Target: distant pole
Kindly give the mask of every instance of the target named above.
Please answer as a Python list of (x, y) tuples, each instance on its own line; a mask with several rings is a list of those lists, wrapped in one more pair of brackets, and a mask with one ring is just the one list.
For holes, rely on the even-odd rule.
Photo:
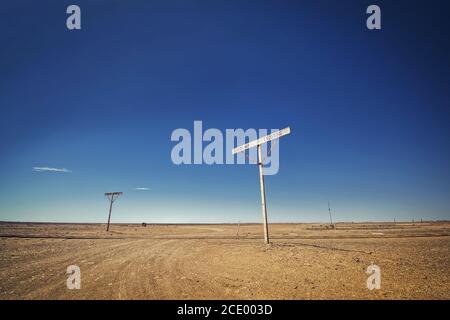
[(269, 239), (268, 226), (267, 215), (266, 200), (265, 191), (264, 180), (263, 169), (262, 156), (261, 145), (257, 145), (258, 153), (258, 161), (260, 180), (261, 202), (262, 206), (262, 210), (264, 225), (264, 239), (266, 244), (269, 244)]
[(124, 194), (121, 192), (108, 192), (110, 193), (105, 193), (105, 196), (109, 199), (110, 203), (109, 214), (108, 219), (106, 232), (107, 231), (108, 233), (110, 225), (110, 221), (112, 209), (113, 202), (121, 195)]
[(328, 199), (328, 207), (330, 219), (331, 225), (333, 226), (332, 216), (330, 206), (330, 202)]
[(240, 224), (240, 220), (238, 223), (237, 232), (236, 236), (239, 237), (239, 232)]
[(109, 231), (110, 222), (111, 214), (112, 209), (113, 201), (110, 200), (109, 216), (108, 217), (107, 227), (106, 231)]

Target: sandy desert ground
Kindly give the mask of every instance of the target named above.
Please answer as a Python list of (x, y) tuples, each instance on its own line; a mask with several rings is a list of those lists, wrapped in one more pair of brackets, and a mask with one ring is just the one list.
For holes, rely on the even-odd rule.
[[(271, 245), (265, 245), (262, 240), (262, 226), (258, 224), (247, 224), (238, 226), (234, 224), (210, 225), (114, 225), (108, 234), (103, 224), (56, 224), (0, 223), (0, 299), (450, 299), (450, 222), (424, 222), (420, 223), (339, 223), (335, 230), (319, 224), (270, 224)], [(366, 285), (367, 278), (366, 269), (372, 262), (381, 268), (381, 289), (369, 291)], [(81, 270), (81, 290), (69, 290), (66, 285), (68, 265), (78, 265)]]

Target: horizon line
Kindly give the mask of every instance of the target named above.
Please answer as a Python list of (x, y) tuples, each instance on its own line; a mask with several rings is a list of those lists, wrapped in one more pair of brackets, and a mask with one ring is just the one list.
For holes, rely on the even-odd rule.
[[(109, 223), (112, 225), (140, 225), (144, 223), (148, 225), (215, 225), (238, 224), (264, 224), (261, 222), (148, 222), (142, 221), (144, 222), (121, 222)], [(31, 224), (67, 224), (90, 225), (96, 225), (107, 224), (107, 222), (74, 222), (40, 221), (26, 221), (0, 220), (0, 224), (6, 223)], [(450, 220), (445, 219), (441, 220), (425, 220), (408, 220), (388, 221), (384, 220), (374, 221), (338, 221), (333, 223), (333, 225), (337, 224), (348, 223), (395, 223), (395, 224), (402, 223), (410, 223), (441, 222), (450, 222)], [(272, 224), (322, 224), (331, 225), (331, 223), (315, 221), (316, 222), (270, 222), (269, 225)]]

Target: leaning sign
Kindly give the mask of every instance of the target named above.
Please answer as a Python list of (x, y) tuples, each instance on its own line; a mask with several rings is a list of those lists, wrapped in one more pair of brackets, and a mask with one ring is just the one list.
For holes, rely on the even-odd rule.
[(270, 134), (260, 138), (256, 140), (254, 140), (246, 144), (237, 147), (233, 149), (232, 150), (232, 154), (235, 154), (241, 152), (245, 150), (267, 142), (273, 140), (277, 139), (285, 135), (290, 134), (290, 127), (288, 127)]

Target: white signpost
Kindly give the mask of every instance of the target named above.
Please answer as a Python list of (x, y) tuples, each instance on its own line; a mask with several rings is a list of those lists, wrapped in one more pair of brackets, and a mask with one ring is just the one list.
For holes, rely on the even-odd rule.
[(261, 145), (269, 141), (277, 139), (285, 135), (290, 134), (290, 127), (288, 127), (265, 136), (258, 139), (232, 149), (232, 154), (235, 154), (251, 148), (257, 146), (258, 150), (258, 159), (257, 163), (259, 167), (260, 183), (261, 198), (262, 206), (262, 210), (264, 226), (264, 239), (266, 244), (269, 244), (268, 222), (267, 217), (266, 198), (265, 194), (264, 181)]

